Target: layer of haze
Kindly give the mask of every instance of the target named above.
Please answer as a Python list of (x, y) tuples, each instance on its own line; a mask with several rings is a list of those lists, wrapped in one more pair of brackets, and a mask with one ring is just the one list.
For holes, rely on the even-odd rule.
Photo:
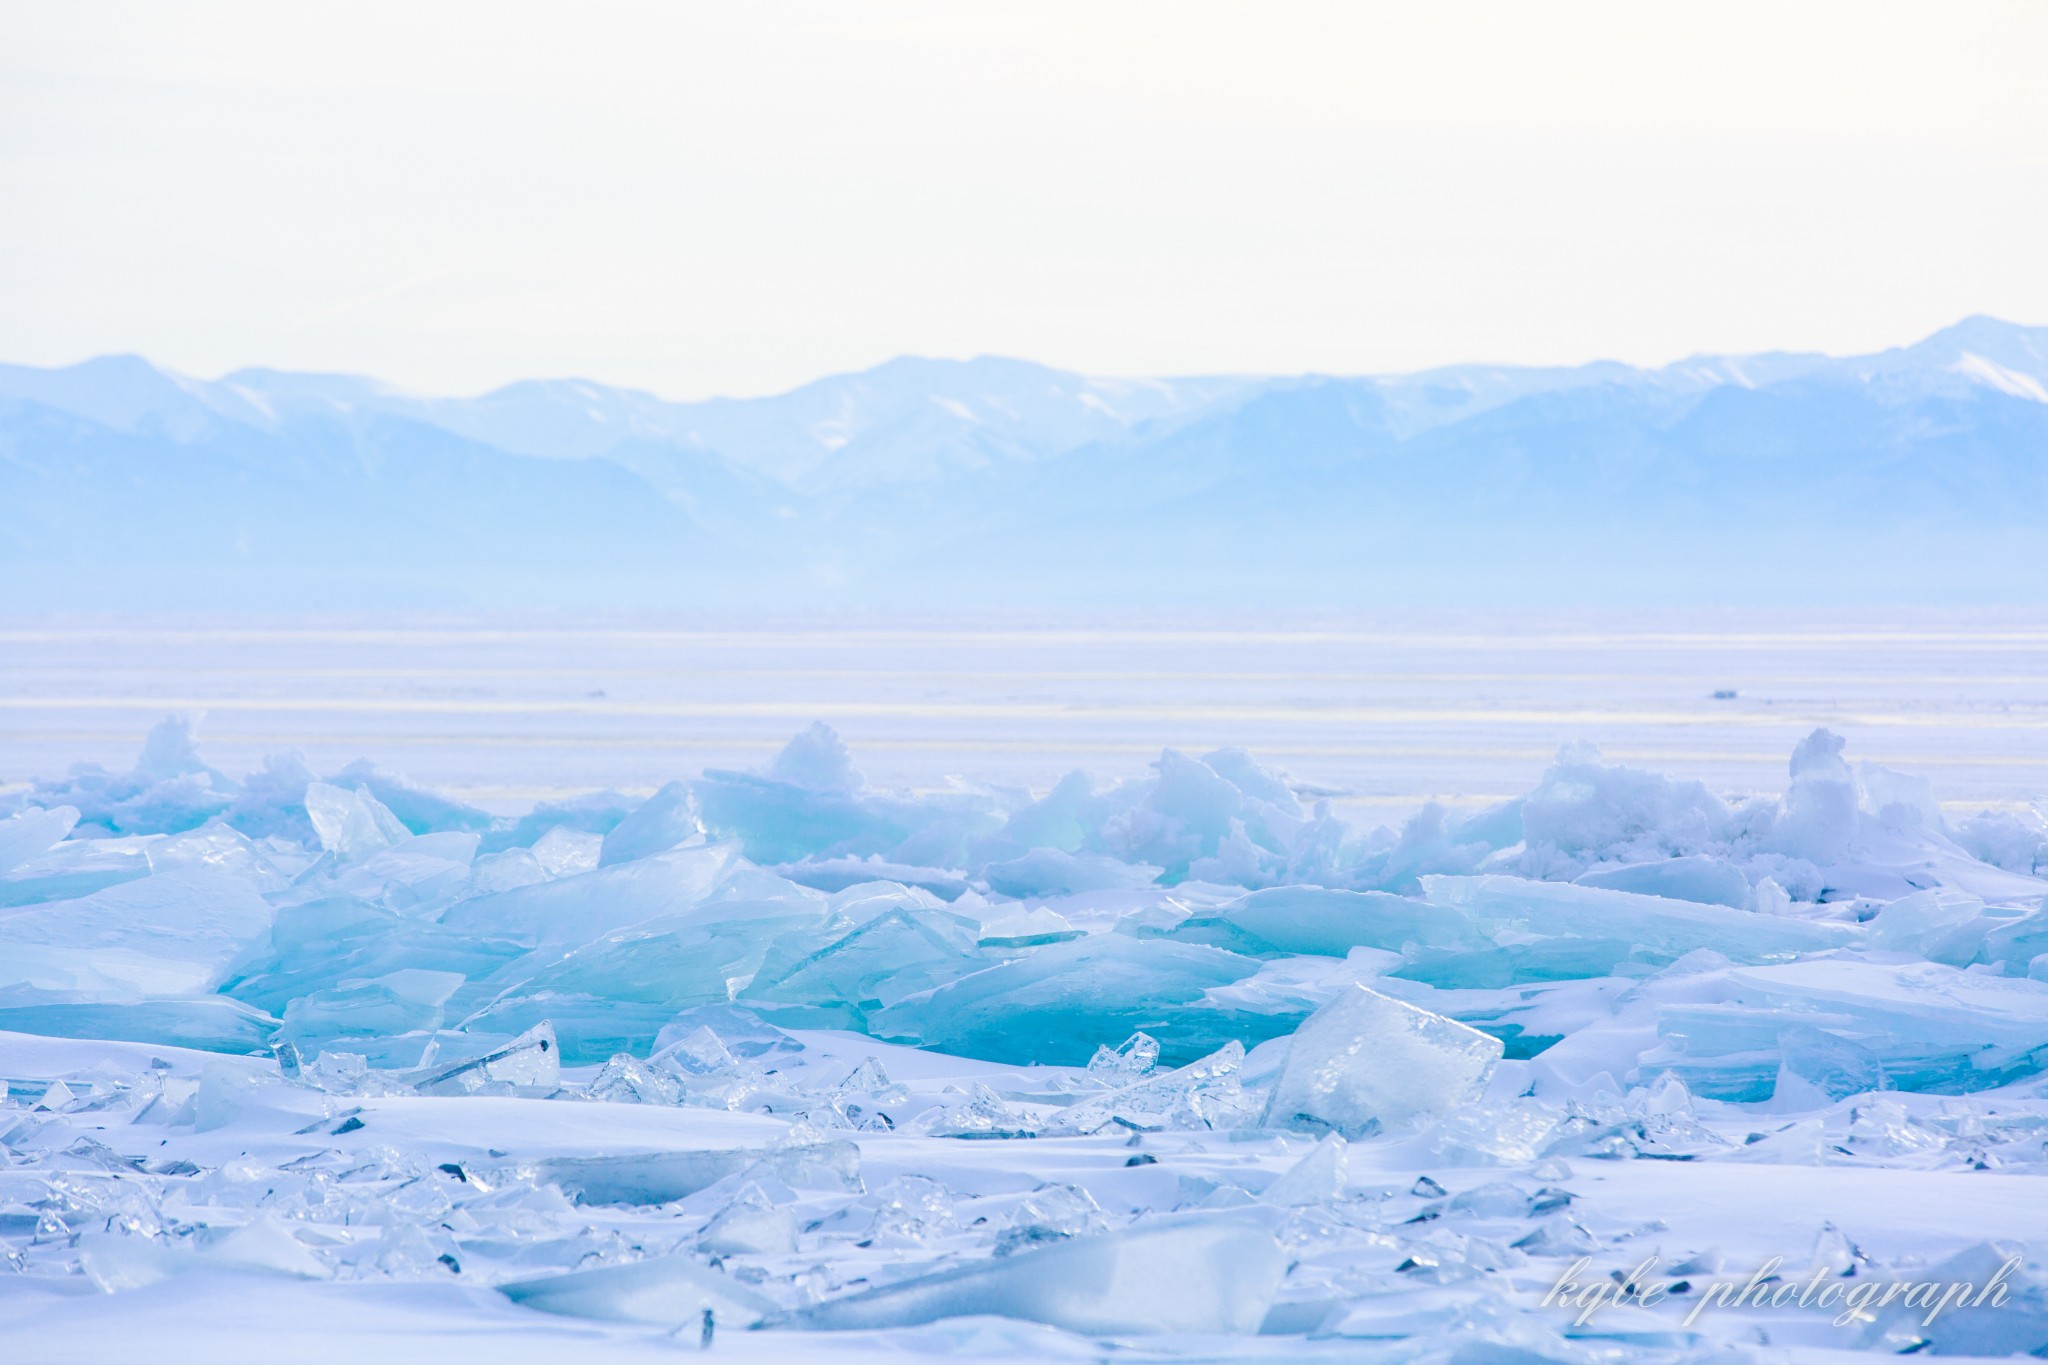
[(1656, 363), (1701, 350), (1870, 350), (1915, 338), (1971, 312), (2048, 320), (2048, 5), (1840, 4), (1362, 6), (1252, 3), (583, 5), (489, 4), (46, 4), (9, 0), (0, 10), (0, 358), (46, 365), (124, 350), (200, 375), (248, 365), (369, 372), (430, 392), (472, 392), (519, 377), (581, 374), (681, 397), (769, 391), (898, 355), (1012, 354), (1097, 373), (1393, 371), (1463, 360)]

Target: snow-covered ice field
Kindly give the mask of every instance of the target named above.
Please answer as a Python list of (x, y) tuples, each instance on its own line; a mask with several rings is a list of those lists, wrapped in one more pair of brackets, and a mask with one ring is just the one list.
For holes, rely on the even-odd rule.
[(1859, 620), (892, 626), (755, 630), (671, 623), (0, 622), (0, 1339), (18, 1360), (668, 1359), (681, 1349), (756, 1359), (1299, 1359), (1484, 1362), (1846, 1359), (1853, 1352), (1995, 1355), (2048, 1351), (2048, 834), (2048, 619), (2013, 614)]
[(1346, 622), (1140, 621), (1053, 625), (1024, 620), (741, 627), (702, 622), (112, 620), (54, 624), (49, 618), (0, 618), (0, 790), (85, 760), (124, 766), (151, 725), (170, 712), (203, 713), (202, 738), (215, 764), (240, 772), (278, 749), (301, 749), (321, 769), (364, 758), (497, 813), (606, 786), (641, 795), (680, 775), (762, 763), (798, 728), (824, 719), (855, 745), (871, 780), (892, 788), (932, 788), (951, 776), (1046, 785), (1076, 767), (1114, 778), (1140, 776), (1162, 748), (1244, 747), (1321, 790), (1361, 822), (1402, 818), (1428, 799), (1476, 807), (1528, 789), (1563, 742), (1594, 741), (1613, 759), (1701, 780), (1720, 792), (1777, 791), (1791, 742), (1821, 724), (1846, 736), (1858, 756), (1925, 774), (1949, 810), (2014, 805), (2048, 792), (2048, 617), (2037, 611), (1808, 615), (1583, 615), (1547, 621), (1479, 616)]

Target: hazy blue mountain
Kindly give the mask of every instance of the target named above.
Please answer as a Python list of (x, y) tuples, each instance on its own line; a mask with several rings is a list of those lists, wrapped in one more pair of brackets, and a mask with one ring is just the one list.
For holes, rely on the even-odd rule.
[(1445, 601), (1630, 602), (2048, 599), (2048, 331), (1974, 317), (1911, 346), (1849, 359), (1787, 354), (1695, 358), (1659, 369), (1455, 367), (1405, 376), (1101, 380), (1014, 360), (900, 360), (770, 397), (681, 404), (581, 380), (526, 381), (469, 400), (418, 396), (365, 378), (247, 370), (206, 382), (166, 373), (135, 357), (107, 357), (56, 370), (0, 365), (0, 608), (468, 606), (849, 608), (1100, 605), (1364, 606)]

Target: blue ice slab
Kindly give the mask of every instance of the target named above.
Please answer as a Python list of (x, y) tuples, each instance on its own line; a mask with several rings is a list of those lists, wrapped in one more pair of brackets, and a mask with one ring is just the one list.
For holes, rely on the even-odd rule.
[(1893, 1089), (1958, 1094), (1996, 1087), (2048, 1070), (2048, 982), (1970, 972), (1931, 962), (1888, 963), (1833, 957), (1730, 970), (1722, 1000), (1662, 1006), (1657, 1012), (1657, 1032), (1665, 1048), (1643, 1059), (1644, 1070), (1669, 1069), (1697, 1093), (1716, 1098), (1755, 1100), (1771, 1096), (1782, 1058), (1787, 1057), (1786, 1031), (1798, 1027), (1842, 1040), (1873, 1060)]
[(1489, 946), (1491, 941), (1462, 911), (1453, 906), (1382, 892), (1361, 892), (1298, 885), (1255, 891), (1216, 909), (1195, 914), (1172, 931), (1172, 938), (1206, 943), (1248, 954), (1314, 954), (1342, 957), (1358, 946), (1400, 951), (1412, 945), (1452, 948)]
[(1462, 911), (1491, 933), (1510, 932), (1535, 936), (1606, 939), (1633, 944), (1643, 955), (1669, 961), (1696, 950), (1709, 949), (1737, 962), (1760, 963), (1855, 943), (1860, 931), (1853, 926), (1767, 915), (1720, 906), (1599, 888), (1494, 875), (1473, 877), (1431, 876), (1422, 879), (1425, 897), (1431, 904)]
[(149, 998), (125, 1002), (29, 1001), (15, 994), (0, 1001), (0, 1031), (59, 1037), (107, 1039), (236, 1054), (263, 1053), (277, 1033), (281, 1020), (220, 995)]
[(710, 897), (737, 860), (738, 848), (729, 844), (672, 850), (626, 863), (465, 900), (442, 914), (439, 922), (451, 929), (518, 940), (531, 944), (569, 944), (585, 942), (634, 924), (685, 911)]
[(869, 1024), (875, 1036), (997, 1061), (1085, 1065), (1099, 1045), (1142, 1031), (1158, 1039), (1169, 1062), (1179, 1063), (1212, 1050), (1248, 1024), (1228, 1012), (1196, 1008), (1206, 990), (1254, 975), (1260, 965), (1251, 958), (1207, 946), (1102, 934), (1040, 947), (1012, 961), (989, 967), (876, 1012)]
[(1749, 881), (1740, 869), (1726, 860), (1700, 854), (1593, 868), (1576, 878), (1576, 884), (1680, 900), (1746, 909), (1751, 898)]

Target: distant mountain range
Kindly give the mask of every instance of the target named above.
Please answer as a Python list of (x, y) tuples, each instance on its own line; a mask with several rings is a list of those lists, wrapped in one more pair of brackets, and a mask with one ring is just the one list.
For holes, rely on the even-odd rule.
[(1100, 380), (1010, 359), (899, 360), (769, 398), (680, 403), (580, 380), (527, 381), (472, 399), (423, 398), (364, 378), (248, 370), (201, 382), (123, 355), (54, 370), (0, 365), (0, 610), (444, 609), (897, 610), (1000, 608), (1366, 608), (1445, 604), (2048, 602), (2048, 331), (1977, 316), (1908, 347), (1850, 359), (1791, 353), (1697, 358), (1654, 370), (1607, 363), (1560, 369), (1464, 366), (1399, 376)]

